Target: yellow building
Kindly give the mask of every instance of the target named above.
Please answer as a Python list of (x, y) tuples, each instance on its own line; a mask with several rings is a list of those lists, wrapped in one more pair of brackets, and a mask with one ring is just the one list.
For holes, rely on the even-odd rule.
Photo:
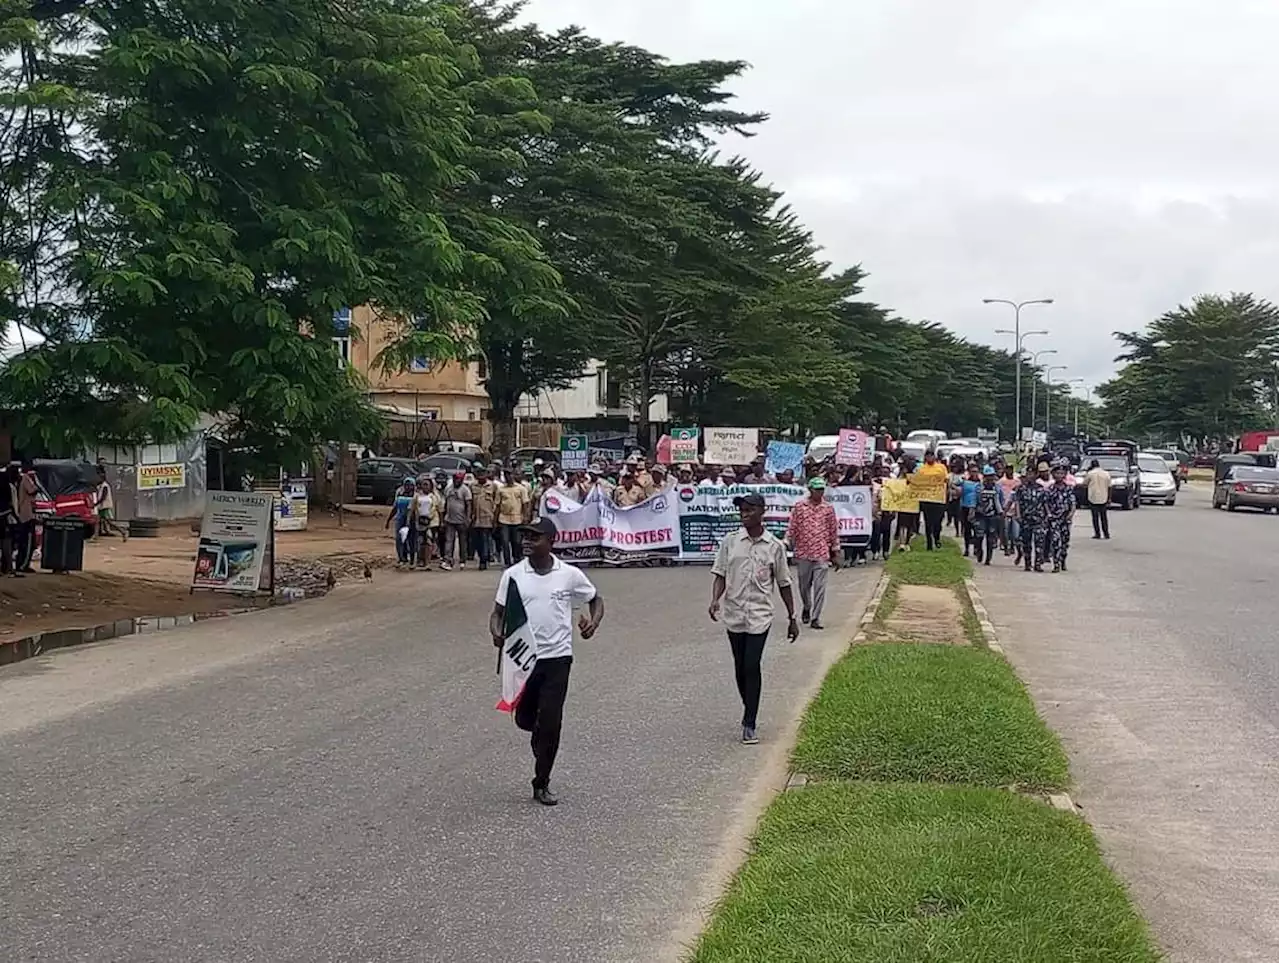
[[(451, 362), (431, 365), (425, 359), (398, 373), (385, 374), (376, 363), (379, 354), (394, 336), (392, 325), (377, 318), (366, 305), (335, 314), (335, 327), (340, 333), (334, 340), (341, 359), (363, 375), (370, 387), (370, 401), (392, 422), (415, 424), (426, 422), (448, 422), (453, 440), (475, 440), (487, 446), (489, 440), (488, 397), (482, 383), (480, 364)], [(434, 437), (438, 432), (424, 432), (426, 436)]]

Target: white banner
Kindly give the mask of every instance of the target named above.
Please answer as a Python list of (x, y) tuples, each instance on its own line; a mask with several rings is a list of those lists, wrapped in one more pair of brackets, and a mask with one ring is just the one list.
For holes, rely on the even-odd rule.
[(707, 427), (703, 429), (704, 445), (703, 463), (718, 465), (750, 465), (758, 455), (758, 428)]
[[(722, 486), (707, 484), (681, 486), (628, 508), (617, 507), (597, 487), (582, 504), (560, 493), (547, 493), (540, 504), (540, 514), (552, 517), (558, 528), (555, 552), (567, 561), (596, 561), (614, 565), (660, 558), (712, 562), (721, 540), (741, 525), (733, 499), (739, 495), (756, 494), (766, 498), (765, 526), (779, 538), (784, 537), (792, 507), (808, 493), (799, 485)], [(825, 498), (835, 509), (842, 543), (855, 543), (870, 536), (872, 497), (868, 486), (844, 486), (827, 489)]]

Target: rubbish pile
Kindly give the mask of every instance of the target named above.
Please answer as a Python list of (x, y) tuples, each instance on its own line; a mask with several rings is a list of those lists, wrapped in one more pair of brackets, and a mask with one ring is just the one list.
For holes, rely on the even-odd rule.
[(312, 598), (325, 595), (337, 581), (365, 579), (367, 571), (388, 566), (393, 560), (384, 554), (344, 553), (313, 558), (283, 558), (277, 561), (275, 569), (275, 581), (277, 592), (287, 589), (295, 590), (286, 594), (296, 597), (300, 590), (302, 597)]

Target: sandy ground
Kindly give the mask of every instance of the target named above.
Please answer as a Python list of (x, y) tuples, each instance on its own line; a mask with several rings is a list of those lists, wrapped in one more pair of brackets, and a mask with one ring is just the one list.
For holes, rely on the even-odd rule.
[[(103, 538), (86, 546), (85, 571), (56, 575), (42, 570), (21, 579), (0, 578), (0, 642), (50, 630), (87, 627), (125, 618), (208, 612), (239, 607), (244, 603), (227, 594), (188, 591), (198, 538), (190, 523), (176, 523), (163, 527), (156, 539)], [(311, 516), (307, 532), (277, 532), (278, 560), (319, 559), (336, 562), (354, 557), (383, 562), (395, 554), (391, 535), (383, 526), (386, 509), (361, 506), (346, 510), (341, 528), (335, 513), (320, 511)], [(334, 566), (340, 577), (348, 566)]]

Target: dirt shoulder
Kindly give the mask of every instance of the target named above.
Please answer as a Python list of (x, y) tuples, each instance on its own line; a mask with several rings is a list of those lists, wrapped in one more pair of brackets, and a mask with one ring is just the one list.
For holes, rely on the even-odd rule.
[[(191, 523), (174, 523), (162, 527), (157, 538), (103, 539), (86, 544), (84, 572), (57, 574), (42, 571), (20, 578), (0, 578), (0, 642), (60, 629), (81, 628), (127, 618), (205, 613), (241, 607), (244, 602), (229, 594), (189, 591), (198, 537)], [(307, 532), (277, 532), (277, 571), (281, 585), (295, 579), (314, 584), (331, 568), (339, 581), (360, 577), (366, 561), (378, 568), (393, 561), (393, 539), (383, 526), (386, 509), (361, 506), (344, 512), (344, 525), (339, 527), (336, 513), (317, 512), (311, 516)]]

